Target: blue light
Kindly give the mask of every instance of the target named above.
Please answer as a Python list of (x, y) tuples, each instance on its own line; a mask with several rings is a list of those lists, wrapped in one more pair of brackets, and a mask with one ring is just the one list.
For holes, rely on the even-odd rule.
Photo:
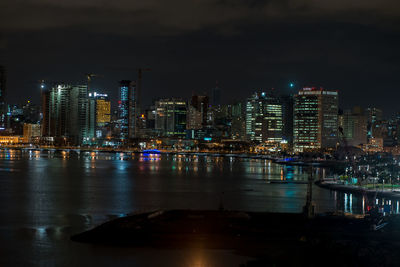
[(159, 150), (155, 149), (150, 149), (148, 150), (144, 150), (143, 153), (146, 154), (160, 154), (161, 152)]
[(289, 85), (292, 89), (294, 87), (294, 83), (290, 83)]
[(204, 141), (211, 141), (213, 139), (210, 137), (204, 137)]

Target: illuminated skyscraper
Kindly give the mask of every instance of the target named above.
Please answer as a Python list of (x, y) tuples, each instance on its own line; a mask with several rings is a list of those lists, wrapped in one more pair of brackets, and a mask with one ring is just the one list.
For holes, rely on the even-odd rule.
[(87, 137), (88, 108), (87, 89), (87, 85), (79, 85), (55, 84), (49, 88), (46, 88), (46, 86), (43, 82), (41, 85), (42, 93), (42, 111), (43, 115), (42, 124), (42, 135), (45, 137), (54, 137), (59, 143), (66, 144), (73, 144), (78, 145), (83, 143)]
[(70, 103), (69, 116), (70, 114), (69, 123), (69, 134), (71, 139), (74, 144), (81, 144), (87, 141), (88, 135), (88, 90), (87, 85), (72, 85), (70, 91)]
[(107, 94), (103, 94), (95, 92), (91, 92), (89, 95), (89, 114), (88, 119), (89, 117), (88, 128), (88, 136), (90, 139), (97, 138), (101, 138), (105, 136), (106, 126), (110, 123), (111, 119), (111, 103), (109, 99)]
[(186, 102), (180, 99), (171, 98), (173, 99), (162, 99), (155, 102), (155, 109), (156, 113), (155, 120), (155, 130), (158, 131), (161, 136), (185, 136), (186, 124), (186, 117), (187, 113), (186, 106)]
[(49, 106), (49, 130), (48, 135), (53, 137), (60, 138), (68, 138), (69, 136), (68, 125), (69, 127), (70, 112), (69, 114), (70, 108), (70, 92), (71, 86), (63, 84), (56, 84), (50, 88), (48, 94), (49, 94), (49, 98), (48, 102)]
[(41, 132), (41, 136), (46, 137), (47, 137), (51, 136), (50, 121), (50, 91), (47, 87), (43, 80), (40, 84), (41, 96), (41, 105), (42, 111)]
[(120, 128), (121, 139), (126, 139), (133, 138), (135, 134), (135, 124), (136, 120), (135, 115), (136, 117), (135, 110), (135, 82), (127, 80), (120, 81), (119, 92), (119, 96), (120, 98), (118, 104)]
[(249, 141), (268, 142), (282, 142), (282, 137), (283, 121), (282, 114), (283, 116), (282, 105), (278, 97), (264, 92), (257, 92), (247, 99), (246, 106), (246, 136)]
[(338, 92), (320, 89), (314, 88), (304, 88), (295, 95), (294, 106), (294, 148), (295, 152), (302, 152), (308, 150), (317, 150), (325, 148), (331, 148), (335, 147), (338, 141)]

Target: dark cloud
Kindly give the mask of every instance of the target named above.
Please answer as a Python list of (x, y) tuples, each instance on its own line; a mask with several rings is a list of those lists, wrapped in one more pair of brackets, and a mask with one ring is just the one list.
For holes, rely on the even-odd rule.
[(225, 100), (243, 99), (256, 89), (276, 88), (287, 92), (288, 81), (295, 81), (298, 86), (315, 85), (339, 90), (342, 105), (347, 108), (357, 104), (365, 106), (375, 105), (385, 109), (389, 113), (397, 111), (397, 103), (400, 66), (400, 31), (399, 27), (400, 3), (394, 0), (366, 1), (278, 0), (198, 0), (194, 1), (182, 0), (111, 1), (79, 0), (64, 1), (46, 0), (25, 1), (19, 0), (1, 0), (0, 5), (0, 63), (8, 66), (10, 102), (19, 102), (26, 98), (40, 99), (35, 82), (40, 79), (79, 82), (84, 82), (84, 72), (102, 73), (103, 77), (95, 79), (94, 86), (111, 94), (115, 101), (117, 96), (116, 84), (119, 79), (136, 79), (135, 67), (148, 65), (154, 70), (145, 74), (144, 85), (146, 89), (145, 99), (149, 103), (154, 96), (190, 96), (193, 91), (200, 92), (209, 91), (218, 79), (225, 95)]
[(397, 0), (354, 0), (350, 1), (342, 0), (331, 1), (309, 0), (255, 0), (251, 1), (243, 0), (196, 0), (192, 1), (184, 0), (151, 0), (141, 1), (119, 0), (110, 1), (96, 0), (87, 0), (83, 1), (73, 0), (67, 1), (45, 0), (3, 0), (0, 5), (0, 12), (1, 20), (0, 29), (4, 31), (27, 30), (39, 30), (56, 28), (75, 27), (84, 28), (91, 31), (131, 33), (144, 33), (161, 35), (182, 33), (210, 28), (224, 32), (232, 32), (234, 27), (244, 22), (261, 23), (277, 20), (305, 20), (318, 19), (367, 23), (397, 20), (400, 14), (399, 4)]

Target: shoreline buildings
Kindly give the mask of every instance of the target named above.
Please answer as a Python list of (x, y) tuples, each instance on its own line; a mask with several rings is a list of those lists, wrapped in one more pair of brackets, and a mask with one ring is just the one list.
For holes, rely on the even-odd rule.
[(119, 92), (118, 113), (118, 117), (120, 128), (120, 135), (121, 139), (125, 141), (135, 137), (136, 118), (135, 101), (135, 95), (136, 85), (134, 81), (126, 80), (122, 80), (119, 85)]
[(283, 125), (283, 111), (281, 102), (279, 98), (272, 94), (268, 94), (265, 92), (257, 92), (247, 99), (246, 106), (246, 137), (248, 141), (279, 143), (282, 141)]
[(323, 88), (307, 87), (300, 90), (294, 98), (294, 152), (301, 152), (331, 148), (336, 147), (338, 140), (338, 92), (325, 90)]
[(41, 85), (42, 91), (42, 112), (43, 116), (42, 125), (42, 136), (56, 138), (61, 143), (78, 145), (84, 143), (87, 137), (88, 104), (87, 91), (87, 85), (81, 85), (55, 84), (48, 89), (44, 83)]

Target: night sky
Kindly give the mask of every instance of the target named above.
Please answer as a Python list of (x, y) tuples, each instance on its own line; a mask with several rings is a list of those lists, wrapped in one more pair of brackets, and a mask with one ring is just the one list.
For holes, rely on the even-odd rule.
[(339, 90), (341, 106), (347, 108), (356, 105), (381, 107), (387, 116), (400, 110), (400, 0), (272, 0), (268, 1), (222, 0), (147, 0), (143, 1), (123, 0), (71, 0), (67, 1), (45, 0), (0, 0), (0, 63), (8, 69), (8, 102), (20, 103), (28, 99), (38, 103), (40, 98), (37, 80), (42, 79), (50, 81), (85, 82), (85, 73), (89, 72), (103, 75), (94, 79), (93, 88), (109, 93), (115, 101), (117, 97), (117, 82), (122, 79), (136, 79), (136, 67), (149, 67), (153, 70), (145, 73), (143, 78), (144, 100), (149, 104), (153, 98), (174, 96), (188, 97), (194, 92), (200, 93), (207, 92), (219, 81), (225, 103), (236, 100), (242, 100), (255, 90), (275, 88), (278, 92), (289, 92), (288, 83), (293, 82), (298, 86), (322, 86), (327, 89)]

